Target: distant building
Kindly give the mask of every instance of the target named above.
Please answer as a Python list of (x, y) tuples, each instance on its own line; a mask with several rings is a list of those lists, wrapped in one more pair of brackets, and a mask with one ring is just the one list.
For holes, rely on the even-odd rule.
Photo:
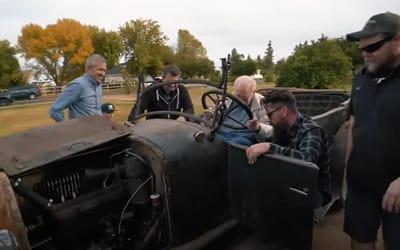
[(123, 76), (121, 72), (121, 65), (115, 65), (114, 67), (108, 70), (107, 70), (105, 78), (105, 83), (108, 84), (122, 84), (125, 82)]
[(251, 76), (257, 83), (263, 83), (264, 81), (263, 75), (261, 74), (261, 70), (259, 69), (257, 69), (256, 73)]

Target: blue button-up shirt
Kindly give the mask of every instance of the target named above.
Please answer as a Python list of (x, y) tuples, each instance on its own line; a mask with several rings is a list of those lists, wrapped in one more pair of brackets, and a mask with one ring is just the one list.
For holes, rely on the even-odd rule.
[(97, 82), (89, 76), (85, 74), (69, 83), (65, 89), (57, 98), (49, 110), (49, 114), (51, 118), (58, 122), (64, 121), (64, 115), (63, 110), (68, 108), (69, 112), (69, 118), (71, 119), (79, 117), (92, 115), (97, 114), (101, 114), (102, 94), (102, 89), (101, 84)]

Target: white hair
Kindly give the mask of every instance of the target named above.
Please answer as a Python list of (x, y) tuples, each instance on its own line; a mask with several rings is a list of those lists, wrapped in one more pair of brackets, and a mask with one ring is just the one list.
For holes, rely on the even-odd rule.
[(256, 82), (252, 77), (245, 75), (241, 76), (239, 76), (234, 82), (234, 88), (239, 87), (239, 85), (245, 85), (247, 87), (252, 89), (252, 91), (255, 91), (256, 89)]
[(106, 59), (102, 56), (98, 54), (94, 54), (90, 56), (86, 59), (86, 61), (85, 65), (86, 69), (88, 69), (94, 66), (96, 62), (106, 63)]

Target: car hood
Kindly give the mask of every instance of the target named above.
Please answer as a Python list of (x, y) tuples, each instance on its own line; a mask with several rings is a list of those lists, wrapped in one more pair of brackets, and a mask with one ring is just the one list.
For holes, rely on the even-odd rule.
[(109, 120), (99, 115), (95, 115), (66, 121), (52, 125), (34, 129), (8, 136), (0, 137), (0, 169), (2, 169), (10, 176), (16, 175), (46, 164), (69, 156), (113, 140), (127, 136), (131, 134), (133, 130)]

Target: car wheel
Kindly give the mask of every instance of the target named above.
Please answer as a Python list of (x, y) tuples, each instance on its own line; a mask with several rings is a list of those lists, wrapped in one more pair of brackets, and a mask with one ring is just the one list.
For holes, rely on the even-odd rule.
[(0, 99), (0, 106), (8, 106), (10, 103), (11, 102), (6, 99)]
[(33, 100), (34, 99), (36, 98), (36, 95), (32, 93), (29, 95), (29, 99)]

